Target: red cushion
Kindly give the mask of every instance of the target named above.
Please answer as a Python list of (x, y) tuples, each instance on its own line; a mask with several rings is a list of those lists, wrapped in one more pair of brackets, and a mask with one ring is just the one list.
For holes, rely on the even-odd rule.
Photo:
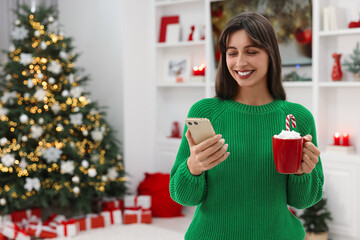
[(152, 199), (152, 206), (151, 208), (153, 216), (158, 217), (168, 217), (183, 216), (181, 212), (182, 210), (182, 206), (171, 199), (169, 190), (170, 174), (158, 173), (145, 173), (145, 178), (139, 185), (137, 190), (139, 195), (150, 195)]

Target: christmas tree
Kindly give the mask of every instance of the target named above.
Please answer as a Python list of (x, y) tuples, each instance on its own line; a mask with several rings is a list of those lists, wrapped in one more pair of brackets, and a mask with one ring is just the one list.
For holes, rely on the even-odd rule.
[(84, 91), (85, 84), (88, 80), (88, 76), (82, 75), (83, 71), (74, 64), (79, 55), (73, 52), (72, 39), (63, 36), (59, 28), (56, 11), (51, 7), (41, 6), (33, 13), (28, 6), (23, 6), (16, 13), (17, 17), (12, 34), (12, 43), (6, 54), (8, 59), (3, 68), (4, 73), (1, 77), (0, 102), (0, 211), (4, 214), (19, 209), (26, 209), (35, 207), (64, 209), (68, 208), (74, 213), (91, 211), (91, 202), (95, 199), (112, 196), (122, 196), (126, 190), (126, 181), (120, 146), (120, 142), (116, 140), (114, 131), (105, 120), (98, 104), (90, 100), (89, 93)]
[(304, 224), (303, 222), (304, 227), (307, 232), (318, 233), (328, 232), (329, 230), (327, 223), (328, 220), (332, 220), (331, 213), (327, 210), (326, 206), (327, 200), (328, 199), (322, 198), (318, 203), (311, 207), (304, 210), (304, 211), (300, 216), (300, 218), (304, 220)]

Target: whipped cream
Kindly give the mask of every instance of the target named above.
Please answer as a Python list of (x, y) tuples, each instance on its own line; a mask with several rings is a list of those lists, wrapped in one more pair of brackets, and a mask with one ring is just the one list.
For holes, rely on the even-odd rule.
[(282, 132), (278, 135), (274, 135), (275, 138), (284, 139), (297, 139), (301, 138), (301, 135), (297, 132), (293, 131), (295, 130), (290, 131), (282, 130)]

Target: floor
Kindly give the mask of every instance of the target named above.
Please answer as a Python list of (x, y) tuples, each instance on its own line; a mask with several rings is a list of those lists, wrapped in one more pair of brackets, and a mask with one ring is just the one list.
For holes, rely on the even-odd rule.
[(188, 207), (183, 209), (184, 217), (166, 218), (153, 218), (153, 224), (140, 224), (120, 225), (116, 225), (109, 227), (101, 229), (96, 229), (78, 233), (80, 234), (70, 239), (77, 240), (110, 240), (114, 239), (129, 240), (183, 240), (186, 231), (192, 219), (193, 213), (194, 215), (195, 208), (191, 207), (192, 208)]

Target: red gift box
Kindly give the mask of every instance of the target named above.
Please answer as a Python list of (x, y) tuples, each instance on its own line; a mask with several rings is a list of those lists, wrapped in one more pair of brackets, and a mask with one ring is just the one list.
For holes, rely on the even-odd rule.
[(85, 218), (76, 219), (75, 221), (79, 223), (80, 231), (85, 231), (91, 229), (101, 228), (105, 227), (105, 224), (104, 217), (100, 215), (96, 214), (87, 214)]
[(27, 225), (26, 230), (27, 228), (27, 232), (30, 236), (38, 238), (56, 238), (57, 236), (56, 230), (55, 228), (48, 225), (43, 225), (40, 220), (39, 222), (31, 222)]
[(101, 210), (110, 209), (118, 209), (123, 210), (124, 208), (124, 200), (122, 199), (105, 199), (100, 202)]
[(123, 219), (124, 224), (143, 223), (152, 223), (152, 217), (151, 210), (147, 209), (146, 210), (142, 209), (125, 209), (124, 214), (124, 221)]
[(35, 216), (41, 219), (42, 215), (42, 210), (41, 208), (38, 208), (34, 209), (30, 209), (26, 210), (14, 211), (11, 215), (12, 221), (16, 223), (16, 222), (20, 222), (24, 219), (29, 219), (32, 217), (30, 216)]

